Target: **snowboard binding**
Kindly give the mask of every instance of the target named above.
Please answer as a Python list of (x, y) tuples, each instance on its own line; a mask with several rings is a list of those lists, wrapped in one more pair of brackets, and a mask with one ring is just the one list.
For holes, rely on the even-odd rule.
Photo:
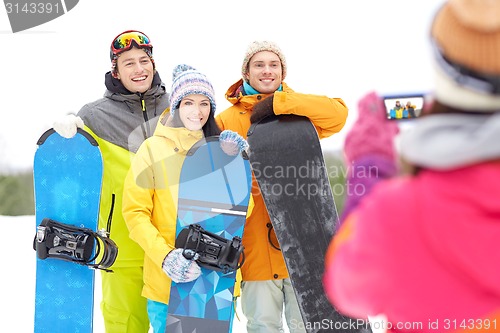
[(244, 248), (240, 237), (235, 237), (231, 240), (212, 233), (205, 230), (198, 224), (191, 224), (188, 228), (184, 228), (179, 234), (176, 240), (175, 247), (184, 249), (183, 254), (186, 259), (192, 259), (196, 254), (200, 255), (196, 262), (202, 267), (217, 271), (221, 271), (226, 274), (239, 269), (244, 262)]
[[(88, 266), (95, 269), (101, 269), (107, 271), (112, 271), (107, 269), (113, 265), (118, 253), (118, 248), (114, 241), (109, 238), (107, 232), (103, 230), (96, 232), (90, 229), (61, 223), (45, 217), (37, 228), (37, 232), (35, 237), (33, 247), (37, 254), (38, 258), (43, 260), (48, 258), (52, 258), (69, 261)], [(102, 259), (97, 263), (91, 263), (102, 253)]]

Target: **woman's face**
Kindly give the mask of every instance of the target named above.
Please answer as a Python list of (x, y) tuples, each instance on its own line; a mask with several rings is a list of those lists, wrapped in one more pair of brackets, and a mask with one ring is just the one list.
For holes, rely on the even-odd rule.
[(211, 110), (211, 106), (209, 98), (204, 95), (198, 94), (194, 94), (186, 96), (182, 99), (179, 108), (179, 116), (184, 126), (188, 129), (193, 131), (202, 129), (202, 128), (208, 120)]

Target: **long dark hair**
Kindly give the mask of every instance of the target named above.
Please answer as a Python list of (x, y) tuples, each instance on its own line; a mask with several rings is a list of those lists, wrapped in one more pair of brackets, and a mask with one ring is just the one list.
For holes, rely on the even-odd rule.
[(221, 131), (217, 124), (215, 120), (214, 114), (211, 110), (208, 120), (202, 128), (205, 137), (220, 135)]

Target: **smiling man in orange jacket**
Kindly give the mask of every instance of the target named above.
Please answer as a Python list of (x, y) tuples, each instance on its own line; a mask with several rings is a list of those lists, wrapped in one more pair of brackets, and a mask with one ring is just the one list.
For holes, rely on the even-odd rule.
[[(226, 94), (226, 99), (233, 105), (215, 117), (221, 130), (227, 129), (235, 131), (245, 138), (252, 122), (256, 122), (271, 113), (278, 115), (294, 114), (308, 117), (314, 125), (321, 139), (327, 137), (342, 130), (346, 120), (348, 110), (342, 99), (294, 92), (284, 81), (287, 71), (286, 60), (281, 50), (275, 43), (267, 41), (255, 41), (248, 46), (242, 65), (242, 79), (231, 85)], [(283, 305), (290, 333), (305, 332), (297, 302), (288, 274), (282, 254), (280, 250), (265, 206), (255, 179), (243, 239), (246, 257), (245, 263), (242, 267), (242, 309), (247, 319), (247, 329), (249, 333), (281, 333)]]

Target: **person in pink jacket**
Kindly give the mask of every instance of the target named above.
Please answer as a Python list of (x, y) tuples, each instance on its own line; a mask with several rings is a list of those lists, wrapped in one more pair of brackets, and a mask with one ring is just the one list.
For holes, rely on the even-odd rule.
[[(398, 131), (393, 122), (386, 121), (383, 100), (375, 93), (369, 93), (359, 101), (359, 117), (345, 140), (345, 153), (349, 167), (348, 186), (357, 188), (348, 199), (341, 226), (330, 246), (325, 261), (324, 288), (331, 302), (339, 311), (356, 318), (383, 314), (387, 319), (377, 325), (391, 332), (500, 332), (500, 34), (500, 1), (449, 0), (440, 8), (432, 24), (431, 37), (434, 53), (435, 84), (433, 101), (427, 104), (422, 117), (413, 121), (414, 126), (401, 134), (401, 165), (397, 160), (393, 140)], [(406, 175), (395, 176), (403, 168)]]

